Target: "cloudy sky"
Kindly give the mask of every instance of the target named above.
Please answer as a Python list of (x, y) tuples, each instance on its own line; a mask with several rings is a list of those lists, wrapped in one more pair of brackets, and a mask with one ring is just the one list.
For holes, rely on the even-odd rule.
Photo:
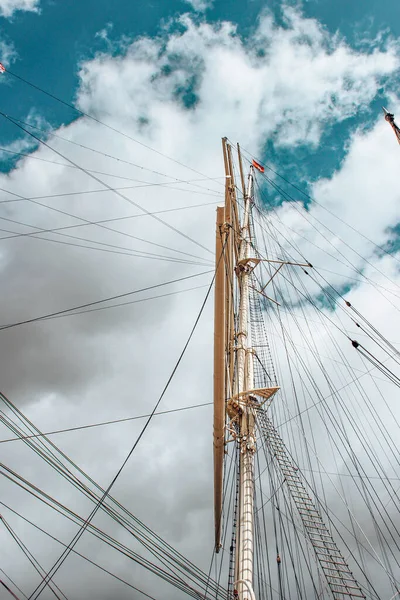
[[(223, 197), (224, 175), (220, 139), (225, 135), (306, 191), (314, 202), (288, 186), (284, 189), (296, 200), (296, 210), (263, 182), (266, 205), (277, 207), (276, 231), (292, 232), (294, 245), (350, 300), (393, 342), (400, 341), (396, 290), (400, 282), (396, 254), (399, 249), (400, 197), (398, 185), (399, 147), (381, 112), (382, 104), (399, 115), (400, 6), (391, 0), (383, 12), (378, 1), (240, 2), (195, 0), (142, 3), (100, 0), (0, 0), (0, 59), (11, 73), (2, 74), (0, 112), (18, 120), (20, 126), (1, 116), (0, 191), (0, 325), (11, 324), (179, 279), (183, 281), (119, 299), (125, 306), (26, 324), (0, 331), (0, 390), (44, 432), (149, 413), (153, 408), (179, 356), (201, 306), (212, 276), (215, 208)], [(212, 414), (210, 405), (182, 412), (155, 417), (114, 488), (114, 496), (171, 543), (207, 571), (213, 547), (212, 500)], [(54, 442), (104, 487), (111, 481), (142, 427), (142, 420), (53, 436)], [(212, 396), (212, 297), (159, 410), (166, 410), (211, 402)], [(17, 441), (0, 445), (2, 461), (84, 515), (91, 507)], [(68, 598), (132, 598), (130, 590), (76, 558), (70, 556), (56, 578)], [(68, 543), (76, 529), (11, 484), (2, 482), (3, 501)], [(6, 533), (0, 529), (2, 567), (28, 597), (40, 579)], [(4, 515), (47, 569), (62, 550), (5, 510)], [(137, 582), (130, 563), (97, 544), (86, 533), (78, 547), (126, 579)], [(77, 112), (22, 81), (30, 82), (97, 119), (79, 118)], [(144, 589), (155, 595), (161, 587), (141, 574)], [(46, 139), (46, 147), (23, 130)], [(378, 251), (374, 243), (390, 251), (394, 258)], [(325, 468), (335, 471), (336, 466), (326, 458)], [(177, 597), (168, 586), (162, 596)], [(4, 426), (0, 438), (11, 437)]]

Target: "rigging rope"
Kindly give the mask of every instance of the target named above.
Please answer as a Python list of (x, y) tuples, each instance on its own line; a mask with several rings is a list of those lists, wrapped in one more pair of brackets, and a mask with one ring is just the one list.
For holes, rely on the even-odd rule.
[(204, 272), (187, 276), (166, 282), (149, 286), (128, 292), (112, 296), (99, 300), (87, 303), (58, 311), (57, 311), (40, 316), (9, 324), (4, 325), (0, 325), (0, 331), (16, 327), (22, 325), (44, 320), (48, 320), (50, 318), (61, 315), (92, 306), (113, 300), (129, 296), (146, 291), (147, 291), (189, 279), (212, 273), (214, 271), (206, 271)]
[(179, 161), (156, 149), (134, 138), (125, 132), (123, 132), (99, 119), (94, 116), (79, 109), (67, 102), (59, 98), (55, 95), (40, 87), (17, 74), (12, 72), (8, 68), (5, 72), (9, 75), (53, 99), (70, 108), (82, 116), (84, 116), (97, 123), (133, 142), (171, 161), (176, 164), (185, 168), (208, 179), (213, 179), (207, 177), (205, 174)]
[(72, 539), (70, 543), (51, 568), (44, 579), (42, 584), (38, 585), (29, 597), (29, 600), (36, 600), (49, 582), (62, 565), (75, 545), (83, 534), (107, 496), (139, 443), (143, 435), (147, 429), (171, 382), (179, 366), (196, 329), (206, 304), (215, 280), (215, 273), (207, 292), (186, 342), (181, 353), (163, 390), (144, 426), (128, 454), (117, 472), (92, 511), (82, 526)]
[[(74, 549), (73, 553), (112, 577), (134, 590), (140, 593), (151, 600), (157, 600), (152, 596), (151, 596), (115, 574), (100, 565)], [(17, 516), (25, 522), (29, 524), (37, 530), (41, 532), (47, 536), (54, 541), (58, 542), (62, 546), (66, 547), (67, 545), (51, 534), (36, 524), (32, 521), (28, 519), (11, 507), (4, 503), (0, 501), (0, 505), (1, 505)]]
[(43, 145), (75, 166), (83, 172), (122, 199), (133, 205), (144, 213), (186, 239), (209, 253), (213, 254), (207, 247), (192, 238), (172, 225), (168, 223), (133, 200), (124, 194), (112, 187), (95, 175), (79, 165), (48, 144), (20, 125), (0, 110), (0, 115), (10, 122), (12, 123)]
[[(146, 418), (150, 416), (149, 414), (130, 417), (119, 419), (106, 421), (102, 422), (79, 426), (42, 433), (22, 436), (0, 440), (0, 443), (25, 440), (34, 438), (43, 437), (56, 434), (74, 431), (114, 424)], [(212, 402), (200, 404), (163, 411), (155, 412), (154, 416), (169, 414), (193, 409), (212, 405)]]

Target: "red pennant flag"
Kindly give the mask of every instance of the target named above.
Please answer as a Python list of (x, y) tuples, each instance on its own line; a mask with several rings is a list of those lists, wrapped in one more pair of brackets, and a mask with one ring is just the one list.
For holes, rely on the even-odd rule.
[(262, 173), (264, 173), (265, 170), (263, 166), (258, 163), (258, 162), (253, 159), (252, 163), (254, 167)]
[(2, 63), (0, 63), (0, 73), (4, 73), (6, 70), (6, 69)]

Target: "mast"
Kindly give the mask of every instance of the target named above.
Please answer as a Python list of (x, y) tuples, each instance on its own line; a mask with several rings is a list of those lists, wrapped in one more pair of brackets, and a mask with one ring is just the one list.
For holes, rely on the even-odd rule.
[(234, 340), (233, 271), (234, 260), (237, 253), (235, 234), (237, 223), (236, 191), (231, 153), (227, 139), (223, 137), (222, 142), (226, 181), (225, 186), (225, 206), (217, 208), (216, 237), (216, 264), (214, 310), (214, 420), (213, 443), (214, 465), (214, 512), (215, 534), (215, 550), (218, 554), (221, 547), (221, 529), (223, 494), (223, 466), (225, 451), (226, 400), (231, 394), (233, 382), (234, 364)]
[(253, 167), (250, 168), (245, 196), (243, 220), (240, 232), (241, 240), (240, 245), (239, 260), (235, 269), (239, 285), (240, 295), (236, 353), (237, 357), (237, 392), (240, 398), (237, 409), (239, 428), (240, 460), (239, 501), (239, 538), (237, 546), (236, 573), (235, 579), (239, 590), (246, 586), (251, 600), (254, 598), (253, 585), (253, 539), (254, 525), (253, 521), (254, 507), (254, 456), (256, 448), (255, 431), (255, 415), (252, 401), (247, 397), (246, 392), (253, 389), (253, 365), (251, 344), (248, 328), (249, 296), (249, 279), (250, 269), (248, 263), (250, 256), (250, 215), (253, 186)]
[[(223, 144), (226, 178), (225, 206), (217, 209), (216, 253), (214, 379), (214, 487), (215, 549), (217, 553), (221, 546), (221, 522), (223, 498), (223, 461), (226, 443), (230, 441), (237, 443), (240, 450), (239, 471), (238, 527), (235, 545), (234, 596), (241, 600), (256, 600), (253, 587), (254, 569), (254, 523), (255, 485), (254, 468), (256, 449), (256, 427), (268, 448), (275, 467), (283, 476), (288, 491), (297, 509), (306, 538), (313, 549), (319, 566), (334, 600), (341, 600), (345, 597), (366, 598), (364, 594), (320, 514), (282, 440), (264, 409), (270, 405), (270, 400), (279, 389), (272, 377), (257, 384), (269, 387), (255, 387), (255, 381), (253, 360), (259, 345), (256, 330), (252, 339), (250, 307), (250, 288), (275, 303), (263, 292), (284, 265), (310, 267), (313, 265), (259, 257), (253, 253), (251, 218), (253, 202), (254, 167), (250, 166), (249, 174), (245, 185), (239, 147), (240, 174), (244, 195), (242, 220), (239, 225), (231, 148), (224, 137)], [(251, 273), (262, 262), (268, 262), (276, 269), (266, 284), (260, 290)], [(238, 301), (234, 312), (234, 290)], [(225, 439), (228, 432), (232, 439)]]
[(214, 455), (214, 511), (215, 533), (215, 547), (217, 553), (220, 549), (222, 505), (223, 495), (223, 469), (225, 426), (225, 336), (226, 332), (225, 323), (225, 272), (223, 250), (224, 207), (217, 207), (216, 236), (216, 265), (215, 288), (214, 315), (215, 324), (214, 331), (214, 443), (213, 447)]
[[(260, 406), (257, 396), (261, 398), (261, 404), (273, 396), (279, 388), (273, 387), (255, 389), (253, 360), (254, 354), (249, 326), (249, 302), (250, 278), (253, 270), (261, 260), (252, 254), (251, 235), (251, 214), (253, 202), (254, 169), (251, 165), (244, 193), (244, 205), (242, 222), (239, 228), (238, 253), (236, 265), (234, 269), (237, 279), (239, 295), (239, 308), (235, 338), (235, 376), (232, 395), (228, 397), (227, 412), (231, 420), (229, 430), (236, 428), (235, 438), (240, 448), (239, 471), (239, 503), (238, 536), (236, 544), (235, 569), (235, 587), (241, 600), (256, 600), (253, 588), (254, 562), (254, 460), (256, 449), (256, 410)], [(239, 152), (241, 178), (243, 183), (243, 169)]]
[[(249, 326), (249, 286), (251, 273), (260, 260), (251, 255), (251, 213), (253, 197), (254, 170), (251, 166), (244, 192), (244, 207), (242, 221), (239, 225), (231, 148), (224, 138), (223, 145), (226, 179), (225, 207), (217, 210), (216, 252), (215, 327), (214, 354), (214, 490), (215, 548), (218, 553), (220, 546), (222, 502), (223, 461), (226, 431), (230, 432), (240, 448), (239, 473), (239, 506), (238, 529), (235, 551), (235, 586), (241, 600), (256, 600), (253, 589), (254, 479), (254, 457), (256, 449), (256, 419), (257, 395), (265, 400), (271, 397), (279, 388), (254, 389), (253, 356)], [(237, 283), (239, 306), (235, 328), (233, 293), (235, 277)], [(240, 166), (242, 186), (244, 181), (242, 164)], [(230, 420), (229, 425), (225, 426), (226, 414)], [(225, 344), (223, 360), (221, 353)], [(222, 210), (225, 218), (222, 224)], [(225, 270), (225, 278), (220, 274)], [(224, 318), (224, 328), (220, 325)]]
[[(240, 446), (240, 472), (238, 541), (236, 545), (235, 580), (238, 590), (248, 592), (239, 596), (247, 600), (254, 600), (253, 583), (253, 541), (254, 483), (255, 419), (254, 398), (247, 394), (254, 388), (253, 375), (253, 357), (248, 328), (249, 300), (249, 276), (254, 266), (250, 254), (251, 246), (250, 217), (253, 189), (253, 166), (250, 170), (244, 201), (244, 210), (243, 219), (237, 236), (237, 207), (230, 146), (224, 138), (223, 145), (226, 179), (225, 208), (217, 208), (216, 249), (215, 326), (214, 351), (214, 492), (215, 546), (217, 553), (220, 547), (221, 527), (223, 458), (225, 439), (225, 430), (226, 408), (237, 431), (237, 436)], [(233, 304), (232, 299), (234, 273), (236, 273), (239, 291), (238, 331), (233, 331)]]
[(400, 144), (400, 129), (397, 125), (394, 120), (394, 114), (390, 113), (386, 108), (382, 107), (384, 112), (385, 118), (385, 119), (391, 126), (396, 136), (396, 138), (399, 144)]

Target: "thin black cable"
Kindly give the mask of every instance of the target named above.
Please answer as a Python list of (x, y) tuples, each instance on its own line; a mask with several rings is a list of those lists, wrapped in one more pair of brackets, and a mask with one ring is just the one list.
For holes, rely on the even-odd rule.
[[(184, 592), (196, 598), (204, 598), (180, 577), (173, 573), (172, 575), (165, 570), (131, 550), (129, 548), (100, 529), (90, 524), (88, 531), (95, 537), (128, 558), (155, 574)], [(22, 477), (4, 465), (1, 466), (10, 474), (2, 474), (8, 479), (48, 506), (68, 519), (78, 525), (85, 522), (84, 519)], [(152, 552), (150, 548), (144, 544), (147, 549), (162, 562), (160, 555), (163, 551), (161, 547), (158, 553)], [(203, 584), (202, 578), (195, 574), (190, 577), (192, 580), (197, 577), (197, 583)], [(186, 567), (186, 573), (189, 578), (189, 571)], [(164, 564), (171, 572), (172, 570), (169, 566)]]
[[(149, 216), (142, 213), (137, 214), (111, 218), (97, 221), (84, 221), (78, 224), (69, 225), (50, 229), (42, 232), (51, 233), (71, 229), (86, 227), (92, 225), (96, 225)], [(59, 194), (45, 195), (29, 197), (24, 196), (18, 197), (14, 200), (0, 201), (0, 204), (23, 201), (31, 201), (43, 199), (56, 198), (70, 196), (81, 195), (93, 193), (105, 192), (109, 190), (96, 190), (94, 191), (84, 191)], [(207, 206), (214, 206), (220, 203), (220, 201), (214, 201), (216, 202), (211, 202), (182, 206), (174, 208), (170, 208), (152, 212), (151, 214), (160, 214), (185, 210)], [(19, 233), (13, 236), (9, 236), (1, 239), (11, 239), (14, 237), (20, 237), (28, 234)], [(39, 206), (53, 210), (53, 207), (43, 204), (39, 204)], [(124, 232), (116, 230), (110, 230), (120, 234), (124, 235)], [(74, 215), (73, 215), (73, 218), (81, 219)], [(12, 193), (6, 190), (6, 193)]]
[(165, 294), (158, 295), (154, 296), (150, 296), (142, 299), (109, 305), (110, 306), (100, 307), (74, 312), (62, 315), (57, 315), (44, 320), (49, 321), (55, 319), (63, 318), (101, 311), (119, 307), (128, 306), (135, 304), (157, 299), (164, 298), (176, 295), (183, 293), (200, 289), (208, 286), (205, 283), (204, 285), (187, 288), (183, 290), (179, 290)]
[[(147, 429), (173, 378), (182, 360), (188, 346), (192, 338), (198, 323), (200, 319), (213, 286), (215, 278), (215, 272), (197, 317), (184, 347), (160, 396), (139, 435), (121, 466), (98, 502), (78, 532), (73, 538), (65, 551), (60, 556), (48, 572), (43, 582), (37, 586), (29, 597), (30, 600), (36, 600), (49, 582), (61, 566), (68, 556), (71, 550), (76, 544), (87, 528), (87, 527), (95, 515), (119, 476), (141, 439)], [(221, 262), (222, 254), (218, 262)]]
[(71, 104), (59, 98), (53, 94), (41, 88), (35, 84), (12, 72), (7, 69), (6, 73), (55, 100), (61, 103), (81, 115), (86, 117), (103, 126), (115, 132), (145, 148), (191, 171), (209, 179), (205, 174), (175, 159), (136, 139), (126, 133), (119, 130), (104, 122), (90, 114), (80, 110)]
[[(360, 436), (355, 428), (356, 427), (357, 429), (357, 424), (352, 422), (349, 415), (347, 412), (346, 408), (343, 404), (342, 407), (349, 419), (350, 424), (358, 437), (359, 437), (360, 441), (365, 449), (368, 456), (369, 456), (368, 449), (365, 445), (364, 441), (360, 438)], [(342, 434), (345, 438), (351, 450), (351, 446), (349, 441), (347, 438), (346, 434), (343, 429)], [(325, 371), (320, 363), (321, 362), (317, 360), (319, 364), (326, 379), (327, 375)], [(389, 515), (387, 515), (393, 526), (395, 530), (395, 528), (394, 524), (391, 519)], [(389, 533), (393, 539), (394, 542), (396, 543), (391, 533), (391, 530), (388, 528)], [(354, 457), (351, 456), (353, 455), (349, 455), (350, 459), (354, 462)], [(371, 461), (372, 465), (376, 468), (375, 463), (372, 459)], [(332, 387), (332, 385), (327, 379), (329, 387)], [(333, 422), (334, 427), (336, 427), (335, 422)], [(332, 414), (332, 418), (330, 415), (330, 419), (334, 418)], [(355, 463), (355, 468), (358, 468), (356, 464)], [(354, 483), (355, 483), (358, 488), (356, 480)], [(388, 527), (386, 523), (385, 522), (386, 527)], [(294, 351), (296, 352), (295, 348)], [(366, 476), (365, 472), (364, 473)]]
[[(105, 253), (127, 256), (134, 258), (138, 258), (154, 260), (165, 262), (171, 262), (185, 265), (202, 266), (208, 266), (212, 263), (206, 262), (201, 262), (191, 261), (174, 257), (170, 257), (128, 248), (123, 248), (119, 246), (85, 238), (59, 233), (59, 235), (74, 239), (105, 246), (106, 248), (84, 244), (80, 244), (61, 240), (43, 237), (36, 237), (36, 235), (41, 236), (43, 231), (32, 232), (20, 235), (9, 229), (0, 228), (0, 231), (15, 234), (13, 235), (0, 238), (0, 242), (6, 239), (22, 237), (28, 237), (31, 239), (65, 245), (77, 248), (87, 249)], [(16, 221), (0, 217), (1, 220)], [(111, 248), (121, 248), (121, 250), (116, 250)]]
[[(74, 549), (73, 553), (109, 575), (152, 600), (156, 600), (155, 598), (124, 580), (113, 573)], [(39, 531), (43, 533), (51, 539), (57, 542), (66, 548), (66, 544), (21, 514), (6, 504), (0, 501), (0, 504), (7, 509), (27, 523), (29, 524)]]
[[(46, 136), (50, 136), (84, 149), (114, 160), (118, 162), (130, 165), (143, 171), (146, 171), (159, 176), (166, 177), (173, 180), (173, 182), (182, 183), (189, 183), (189, 182), (143, 166), (106, 153), (94, 148), (86, 146), (82, 144), (56, 134), (51, 131), (40, 128), (15, 117), (8, 115), (12, 120), (20, 124), (44, 133)], [(222, 195), (222, 192), (218, 192), (209, 188), (206, 188), (190, 181), (190, 185), (212, 192), (218, 195)], [(204, 178), (207, 180), (211, 180), (213, 178)]]
[(75, 166), (90, 177), (102, 185), (110, 191), (141, 210), (146, 214), (167, 227), (198, 246), (204, 250), (212, 254), (212, 251), (202, 244), (178, 229), (152, 213), (127, 196), (118, 191), (110, 186), (95, 175), (79, 165), (45, 142), (23, 127), (4, 113), (0, 111), (0, 115), (45, 146)]
[(21, 589), (1, 567), (0, 570), (0, 571), (14, 586), (22, 595), (23, 597), (27, 599), (27, 597), (26, 595)]
[[(204, 261), (205, 259), (196, 255), (151, 241), (117, 229), (89, 220), (66, 211), (37, 201), (38, 200), (30, 199), (0, 187), (0, 190), (17, 197), (20, 201), (28, 201), (33, 204), (54, 212), (64, 215), (77, 220), (82, 224), (89, 226), (95, 225), (99, 228), (116, 233), (125, 237), (146, 243), (150, 245), (158, 247)], [(14, 237), (31, 236), (46, 233), (46, 231), (44, 230), (39, 232), (29, 232), (25, 234), (22, 234), (11, 231), (13, 235), (2, 238), (3, 239), (8, 239)], [(153, 215), (155, 219), (159, 218), (153, 213), (144, 213), (144, 216)], [(42, 229), (40, 228), (19, 222), (20, 225)], [(75, 237), (62, 233), (57, 234), (69, 237)], [(95, 240), (87, 240), (96, 243), (102, 243)], [(11, 220), (3, 217), (4, 220)], [(111, 188), (115, 190), (116, 192), (116, 188)]]
[[(341, 251), (338, 247), (333, 244), (331, 240), (326, 237), (310, 220), (302, 211), (297, 208), (295, 200), (280, 187), (267, 177), (266, 180), (279, 192), (285, 199), (289, 198), (291, 200), (290, 207), (296, 211), (302, 218), (308, 222), (310, 226), (332, 246), (335, 252), (340, 254), (358, 274), (373, 284), (369, 278), (359, 269), (353, 265), (349, 259)], [(400, 287), (382, 271), (365, 258), (357, 251), (352, 248), (349, 244), (340, 238), (338, 238), (339, 240), (360, 258), (382, 275), (397, 287)], [(314, 220), (328, 231), (331, 235), (335, 235), (333, 231), (313, 215), (310, 214)], [(381, 292), (377, 288), (377, 292), (381, 295), (393, 306), (398, 310), (396, 306)]]
[[(136, 420), (149, 417), (151, 415), (149, 414), (119, 419), (85, 425), (67, 428), (43, 433), (11, 438), (0, 440), (0, 443), (12, 442), (52, 435), (68, 432), (92, 428)], [(199, 404), (180, 408), (157, 412), (153, 414), (156, 416), (178, 412), (179, 412), (211, 405), (214, 403), (209, 401), (208, 403)]]
[[(19, 537), (2, 515), (0, 515), (0, 520), (4, 525), (7, 530), (18, 546), (29, 561), (40, 577), (43, 577), (43, 571), (45, 574), (45, 570), (43, 568)], [(60, 596), (57, 594), (56, 590), (67, 600), (69, 599), (67, 597), (54, 582), (48, 585), (50, 589), (58, 600), (61, 600)]]
[(13, 323), (0, 326), (0, 331), (26, 324), (48, 319), (55, 316), (60, 315), (91, 306), (97, 305), (106, 302), (135, 294), (178, 282), (207, 274), (214, 272), (210, 270), (209, 271), (203, 272), (162, 283), (117, 295), (80, 305), (67, 309), (65, 309), (37, 317)]
[[(344, 224), (362, 237), (368, 241), (381, 251), (391, 257), (398, 262), (400, 262), (398, 258), (394, 255), (386, 250), (381, 246), (377, 244), (353, 226), (348, 223), (315, 199), (304, 191), (271, 167), (271, 166), (262, 161), (257, 161), (263, 166), (276, 175), (281, 179), (298, 191), (305, 197), (310, 200)], [(250, 152), (243, 148), (242, 149), (250, 156), (252, 156)], [(252, 162), (247, 159), (250, 164)]]
[[(9, 588), (7, 584), (0, 579), (0, 583), (9, 593), (10, 594), (17, 600), (19, 600), (18, 596)], [(7, 576), (10, 581), (12, 580)]]
[[(197, 194), (208, 196), (214, 196), (219, 197), (221, 193), (216, 190), (212, 193), (208, 193), (195, 190), (175, 187), (175, 181), (169, 182), (162, 182), (158, 183), (146, 182), (129, 177), (91, 169), (87, 169), (89, 172), (114, 178), (129, 181), (134, 181), (143, 183), (145, 185), (135, 186), (140, 188), (149, 186), (159, 187), (178, 191), (182, 191), (186, 193)], [(0, 147), (0, 153), (2, 152), (20, 156), (31, 159), (73, 169), (78, 169), (73, 165), (41, 158), (30, 154), (12, 151), (3, 147)], [(207, 178), (188, 180), (176, 180), (182, 183), (192, 184), (196, 182), (208, 180), (217, 181), (222, 177), (214, 178), (205, 177)], [(93, 193), (89, 191), (90, 192), (71, 192), (71, 194), (88, 193)], [(0, 204), (6, 202), (8, 201), (0, 201)], [(56, 197), (57, 195), (52, 196), (46, 196), (49, 197)], [(97, 191), (107, 191), (102, 189)]]
[[(338, 434), (340, 433), (345, 436), (345, 433), (341, 432), (337, 428), (336, 422), (331, 419), (334, 419), (333, 415), (330, 414), (331, 411), (330, 411), (329, 407), (325, 407), (327, 411), (329, 419), (330, 419), (332, 423)], [(341, 457), (345, 463), (344, 458), (341, 453), (339, 447), (338, 449), (337, 443), (333, 440), (338, 451)], [(388, 529), (389, 533), (396, 544), (395, 538), (394, 540), (391, 530), (388, 527), (388, 525), (384, 522), (386, 526)], [(313, 379), (310, 379), (312, 386), (314, 381)], [(392, 524), (393, 528), (396, 529), (393, 523)], [(392, 521), (389, 515), (389, 519), (392, 523)], [(352, 457), (350, 454), (350, 458), (352, 461)], [(302, 361), (301, 357), (299, 357), (301, 362)], [(355, 480), (356, 487), (358, 487), (356, 482)], [(362, 471), (363, 469), (362, 464), (361, 466)], [(339, 534), (340, 536), (340, 534), (336, 528), (336, 530)], [(353, 427), (351, 420), (350, 423)], [(392, 554), (395, 559), (396, 560), (395, 556)], [(327, 515), (329, 519), (329, 515), (327, 514)], [(356, 468), (358, 467), (355, 464)], [(307, 369), (305, 369), (306, 371), (307, 373)], [(373, 465), (374, 467), (374, 463), (372, 463)], [(315, 495), (315, 491), (314, 489), (314, 493)], [(325, 511), (326, 513), (326, 509), (324, 509)], [(354, 554), (353, 557), (355, 559)], [(295, 348), (294, 351), (296, 352)]]
[[(205, 581), (205, 575), (196, 567), (184, 558), (184, 557), (150, 529), (141, 522), (130, 512), (111, 496), (109, 496), (110, 500), (137, 525), (132, 525), (127, 518), (116, 511), (107, 503), (101, 507), (107, 514), (126, 529), (131, 534), (156, 557), (149, 544), (156, 549), (161, 548), (162, 555), (157, 554), (161, 562), (164, 563), (163, 557), (168, 555), (177, 564), (182, 565), (186, 565), (186, 573), (189, 569), (199, 581)], [(61, 472), (62, 475), (78, 489), (84, 493), (91, 501), (97, 501), (98, 499), (88, 487), (83, 484), (74, 476), (71, 480), (72, 474), (69, 470), (65, 471), (62, 462), (58, 460), (52, 451), (49, 455), (55, 457), (57, 462), (62, 468), (62, 470), (56, 468), (57, 472)], [(47, 443), (76, 469), (87, 479), (101, 492), (103, 492), (102, 488), (49, 440), (47, 438)], [(27, 423), (31, 429), (38, 431), (28, 419), (2, 394), (4, 402), (11, 408), (11, 410)], [(57, 466), (42, 451), (38, 451), (33, 445), (33, 449), (43, 457), (50, 466)], [(56, 501), (43, 492), (39, 492), (63, 508), (64, 511), (71, 512)], [(140, 558), (139, 563), (147, 568), (155, 572), (149, 563), (143, 563)], [(24, 442), (31, 447), (33, 442), (30, 439)], [(84, 522), (83, 519), (74, 514), (72, 515)], [(15, 430), (12, 426), (12, 430), (21, 435), (21, 432)], [(125, 546), (123, 552), (130, 551)], [(138, 555), (135, 555), (134, 560), (138, 561)], [(19, 479), (21, 479), (19, 475), (13, 474)], [(145, 530), (145, 534), (141, 533), (141, 529)], [(35, 491), (39, 489), (34, 486)], [(38, 497), (42, 502), (44, 500)], [(33, 486), (25, 481), (28, 485)], [(170, 560), (166, 561), (171, 564)], [(6, 421), (5, 423), (10, 428)]]
[[(294, 199), (280, 188), (272, 181), (267, 179), (271, 185), (286, 199), (291, 200), (290, 206), (297, 212), (323, 237), (332, 245), (332, 242), (325, 237), (316, 226), (312, 224), (306, 216), (296, 207)], [(351, 268), (357, 272), (362, 277), (371, 285), (375, 288), (377, 292), (381, 295), (397, 310), (399, 310), (377, 287), (373, 281), (369, 278), (361, 271), (351, 263), (351, 262), (341, 251), (334, 247), (335, 252), (339, 253), (349, 264)], [(322, 251), (327, 253), (328, 255), (338, 261), (338, 259), (322, 248), (321, 248), (306, 238), (304, 238)], [(335, 290), (334, 289), (321, 274), (318, 275), (341, 297), (340, 293)], [(315, 278), (311, 276), (314, 282), (321, 287), (322, 293), (327, 293), (316, 280)], [(275, 215), (278, 219), (280, 223), (286, 227), (279, 218), (275, 209), (273, 207), (272, 209)], [(360, 254), (355, 251), (345, 242), (342, 242), (348, 247), (362, 258)], [(374, 266), (375, 269), (383, 275), (390, 281), (391, 281), (387, 276)], [(293, 247), (295, 246), (290, 242), (283, 236), (286, 241)], [(321, 223), (329, 231), (333, 234), (326, 226)], [(314, 218), (318, 223), (319, 221), (315, 217)], [(300, 233), (295, 232), (302, 237)], [(297, 247), (297, 251), (301, 252), (300, 251)], [(365, 261), (370, 264), (368, 260)], [(283, 234), (280, 232), (281, 236)]]

